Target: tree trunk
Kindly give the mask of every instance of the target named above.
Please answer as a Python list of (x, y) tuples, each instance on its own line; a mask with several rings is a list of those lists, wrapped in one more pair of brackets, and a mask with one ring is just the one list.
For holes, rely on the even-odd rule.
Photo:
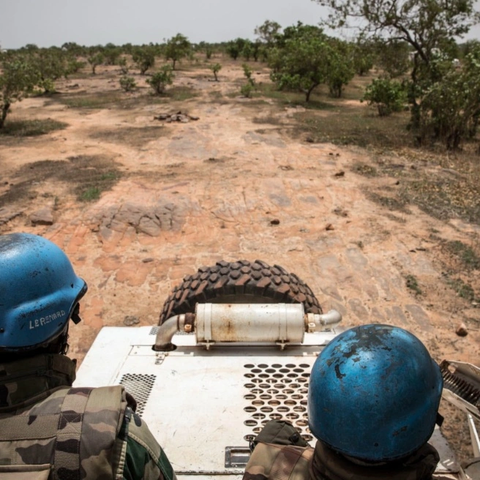
[(421, 120), (421, 116), (420, 105), (414, 100), (411, 107), (411, 129), (415, 131), (419, 129), (420, 128)]
[(310, 98), (310, 96), (312, 92), (318, 85), (318, 83), (314, 83), (306, 92), (306, 102), (309, 102)]
[(9, 109), (11, 105), (10, 102), (5, 102), (2, 107), (0, 121), (0, 129), (4, 127), (4, 125)]

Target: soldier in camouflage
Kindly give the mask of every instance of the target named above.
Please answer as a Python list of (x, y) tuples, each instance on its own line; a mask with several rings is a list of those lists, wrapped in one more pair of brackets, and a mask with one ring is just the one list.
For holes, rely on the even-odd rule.
[(69, 320), (79, 323), (79, 302), (88, 289), (86, 283), (74, 273), (72, 266), (64, 252), (51, 242), (41, 237), (28, 234), (10, 234), (0, 236), (0, 479), (29, 480), (137, 479), (176, 480), (171, 464), (145, 423), (135, 412), (135, 400), (120, 386), (93, 388), (71, 388), (75, 378), (76, 362), (67, 357)]
[(311, 448), (288, 422), (269, 422), (251, 445), (253, 451), (242, 480), (397, 480), (468, 479), (470, 476), (435, 475), (439, 455), (435, 448), (428, 443), (436, 424), (442, 422), (438, 412), (443, 383), (439, 367), (432, 359), (423, 344), (413, 335), (402, 329), (386, 325), (365, 325), (345, 331), (328, 344), (318, 357), (311, 371), (308, 404), (310, 429), (317, 439), (315, 447)]

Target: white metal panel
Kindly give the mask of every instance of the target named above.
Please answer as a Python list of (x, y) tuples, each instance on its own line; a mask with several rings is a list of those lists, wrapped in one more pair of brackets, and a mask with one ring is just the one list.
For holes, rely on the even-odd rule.
[[(306, 418), (306, 395), (308, 384), (308, 374), (322, 346), (329, 342), (338, 332), (306, 334), (304, 346), (290, 346), (284, 351), (274, 347), (237, 345), (228, 347), (216, 345), (209, 351), (196, 345), (193, 335), (176, 335), (172, 341), (178, 346), (177, 351), (166, 353), (154, 352), (151, 348), (155, 340), (155, 332), (151, 327), (129, 328), (106, 327), (101, 331), (78, 371), (75, 386), (97, 386), (122, 383), (141, 403), (139, 411), (166, 452), (177, 474), (185, 479), (193, 474), (205, 479), (229, 474), (229, 479), (242, 476), (243, 468), (225, 468), (225, 452), (227, 447), (248, 448), (248, 439), (260, 430), (263, 424), (271, 418), (287, 418), (308, 438), (309, 433)], [(455, 471), (459, 468), (452, 452), (438, 429), (431, 439), (442, 456), (438, 471)]]
[[(142, 415), (147, 422), (152, 432), (164, 449), (177, 473), (207, 472), (217, 474), (236, 471), (225, 467), (226, 447), (242, 447), (247, 450), (249, 437), (258, 432), (264, 423), (276, 415), (279, 408), (297, 417), (306, 430), (306, 387), (308, 376), (303, 376), (301, 384), (287, 375), (298, 375), (293, 371), (300, 363), (304, 371), (310, 370), (316, 355), (302, 352), (297, 356), (284, 354), (279, 361), (277, 353), (259, 352), (252, 356), (247, 356), (238, 349), (217, 349), (214, 354), (199, 354), (188, 348), (183, 348), (166, 355), (145, 354), (148, 347), (135, 347), (119, 372), (114, 383), (122, 383), (123, 375), (155, 376), (155, 382)], [(303, 390), (302, 398), (291, 401), (291, 394)], [(303, 416), (292, 409), (303, 409)]]

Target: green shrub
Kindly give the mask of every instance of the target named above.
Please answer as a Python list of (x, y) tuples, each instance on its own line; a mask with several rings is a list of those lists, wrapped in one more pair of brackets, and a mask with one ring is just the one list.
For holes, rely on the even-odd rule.
[(174, 76), (172, 66), (168, 65), (164, 65), (160, 70), (156, 72), (148, 79), (146, 81), (153, 89), (157, 95), (163, 94), (167, 85), (172, 85)]
[(129, 66), (125, 57), (122, 57), (118, 59), (117, 63), (120, 67), (121, 72), (123, 75), (127, 75), (129, 71)]
[(131, 77), (124, 76), (122, 77), (121, 77), (119, 82), (121, 87), (124, 91), (129, 92), (133, 90), (136, 86), (135, 78)]
[(221, 69), (222, 68), (221, 64), (217, 63), (213, 65), (212, 65), (209, 67), (212, 71), (214, 75), (215, 81), (218, 81), (218, 73)]
[(480, 47), (463, 58), (462, 68), (457, 69), (450, 65), (446, 72), (441, 68), (441, 77), (425, 91), (420, 107), (420, 132), (423, 139), (429, 136), (435, 139), (444, 141), (447, 149), (458, 149), (461, 143), (466, 140), (475, 138), (478, 128), (480, 113)]
[(397, 81), (386, 78), (379, 78), (374, 80), (367, 87), (365, 93), (361, 101), (367, 101), (371, 105), (376, 105), (378, 110), (379, 116), (387, 116), (394, 112), (402, 111), (407, 101), (407, 95), (403, 84)]
[(251, 83), (247, 83), (241, 86), (240, 93), (247, 98), (250, 98), (253, 90), (254, 88), (252, 84)]
[(252, 77), (253, 70), (252, 69), (248, 64), (243, 64), (242, 66), (244, 73), (244, 75), (247, 79), (249, 84), (253, 87), (255, 81)]
[(96, 67), (104, 62), (104, 57), (103, 53), (99, 52), (92, 52), (87, 58), (88, 63), (91, 65), (92, 70), (92, 74), (96, 74)]

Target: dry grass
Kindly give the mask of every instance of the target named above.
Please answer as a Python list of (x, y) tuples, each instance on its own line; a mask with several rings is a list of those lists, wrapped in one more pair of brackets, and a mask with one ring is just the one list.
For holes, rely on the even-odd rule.
[(125, 144), (137, 148), (144, 147), (146, 143), (153, 141), (166, 134), (165, 130), (160, 123), (157, 122), (158, 125), (141, 127), (119, 127), (111, 129), (99, 130), (94, 130), (89, 134), (90, 138), (104, 142)]
[(0, 131), (0, 137), (31, 137), (44, 135), (57, 130), (61, 130), (69, 126), (65, 123), (50, 118), (44, 119), (20, 120), (13, 120), (8, 118), (4, 126)]
[(0, 208), (27, 199), (33, 199), (38, 196), (37, 189), (48, 183), (50, 192), (53, 196), (62, 194), (63, 190), (62, 185), (73, 185), (66, 190), (74, 192), (80, 201), (89, 201), (97, 199), (103, 191), (110, 189), (116, 184), (122, 175), (118, 165), (112, 159), (96, 156), (71, 157), (65, 161), (58, 161), (46, 160), (31, 163), (20, 168), (12, 177), (14, 181), (7, 192), (0, 196)]

